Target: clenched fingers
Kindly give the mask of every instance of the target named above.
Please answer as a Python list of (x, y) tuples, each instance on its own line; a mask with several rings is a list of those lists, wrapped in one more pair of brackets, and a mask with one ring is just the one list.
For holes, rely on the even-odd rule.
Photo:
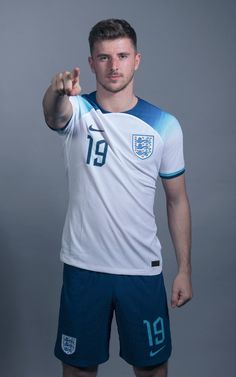
[(172, 291), (171, 304), (172, 308), (178, 307), (182, 306), (192, 299), (192, 287), (190, 274), (178, 274), (175, 279), (173, 283)]
[(173, 291), (171, 300), (171, 304), (172, 308), (183, 306), (185, 304), (192, 299), (192, 295), (186, 292), (179, 290), (181, 291)]
[(52, 89), (56, 92), (61, 95), (69, 95), (67, 96), (74, 95), (78, 95), (81, 91), (81, 89), (79, 83), (79, 75), (80, 71), (79, 68), (75, 68), (72, 72), (66, 71), (62, 73), (59, 73), (53, 78), (52, 83)]

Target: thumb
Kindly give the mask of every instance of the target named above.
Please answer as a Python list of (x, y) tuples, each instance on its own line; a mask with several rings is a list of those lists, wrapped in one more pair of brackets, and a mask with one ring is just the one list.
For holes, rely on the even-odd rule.
[(173, 290), (172, 292), (171, 303), (171, 307), (174, 308), (178, 305), (179, 298), (179, 294), (177, 290)]

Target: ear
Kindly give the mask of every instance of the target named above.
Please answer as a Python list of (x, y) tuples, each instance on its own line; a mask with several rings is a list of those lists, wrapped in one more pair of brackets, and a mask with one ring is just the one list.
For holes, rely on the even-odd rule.
[(141, 54), (140, 53), (136, 53), (135, 60), (135, 72), (139, 67), (141, 59)]
[(90, 55), (90, 57), (88, 57), (88, 62), (93, 73), (95, 73), (94, 64), (93, 59)]

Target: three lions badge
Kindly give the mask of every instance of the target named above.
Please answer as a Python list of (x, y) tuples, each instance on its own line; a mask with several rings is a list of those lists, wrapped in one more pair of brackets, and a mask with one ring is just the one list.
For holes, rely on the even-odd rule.
[(152, 155), (153, 151), (154, 143), (154, 136), (150, 135), (141, 135), (136, 134), (132, 135), (132, 146), (133, 150), (137, 157), (138, 157), (143, 160), (148, 158)]
[(76, 338), (68, 336), (63, 334), (62, 337), (61, 346), (64, 353), (68, 355), (72, 355), (75, 352), (76, 348)]

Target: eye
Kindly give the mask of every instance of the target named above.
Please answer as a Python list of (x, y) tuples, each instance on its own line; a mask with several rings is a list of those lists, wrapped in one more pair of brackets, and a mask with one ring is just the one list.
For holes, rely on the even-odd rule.
[(128, 54), (123, 53), (119, 55), (120, 60), (124, 60), (124, 59), (128, 58)]
[(101, 62), (105, 61), (108, 61), (109, 57), (108, 59), (108, 56), (104, 55), (100, 55), (102, 56), (99, 56), (99, 61), (103, 61)]

